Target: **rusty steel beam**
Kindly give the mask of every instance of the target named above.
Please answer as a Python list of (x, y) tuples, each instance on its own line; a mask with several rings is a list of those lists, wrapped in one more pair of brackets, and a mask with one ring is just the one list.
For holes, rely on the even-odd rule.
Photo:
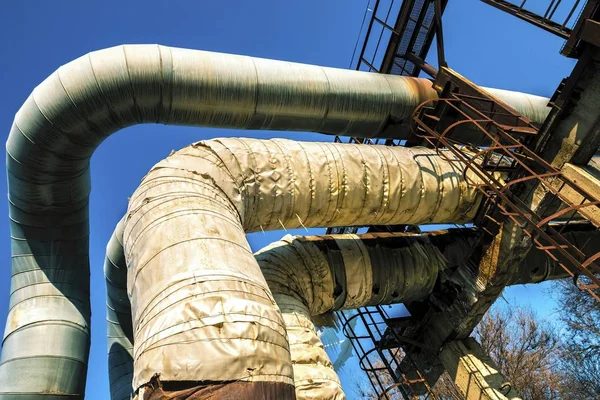
[(600, 47), (600, 22), (589, 19), (585, 19), (582, 30), (580, 34), (580, 39), (595, 46)]
[(554, 13), (550, 10), (551, 4), (544, 17), (523, 8), (525, 1), (519, 6), (504, 0), (480, 0), (487, 4), (527, 22), (556, 35), (564, 39), (568, 39), (571, 34), (571, 29), (566, 26), (570, 19), (570, 17), (562, 24), (556, 22), (549, 18)]
[[(588, 0), (582, 11), (580, 16), (575, 25), (570, 36), (567, 40), (560, 53), (567, 57), (578, 57), (581, 53), (581, 44), (580, 40), (590, 43), (596, 46), (600, 46), (598, 39), (600, 35), (596, 30), (595, 24), (593, 24), (594, 20), (598, 21), (600, 10), (600, 0)], [(588, 21), (592, 21), (591, 25)]]

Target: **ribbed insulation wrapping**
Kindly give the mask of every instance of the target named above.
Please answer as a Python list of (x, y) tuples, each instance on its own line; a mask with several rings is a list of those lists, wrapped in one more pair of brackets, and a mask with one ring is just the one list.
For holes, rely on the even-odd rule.
[(296, 296), (278, 293), (274, 295), (280, 308), (287, 332), (291, 360), (293, 367), (296, 400), (309, 400), (324, 399), (341, 400), (346, 398), (338, 376), (329, 358), (312, 322), (310, 313), (303, 301)]
[[(392, 303), (424, 298), (431, 292), (431, 281), (436, 279), (438, 270), (460, 265), (470, 255), (482, 236), (476, 229), (454, 229), (450, 231), (435, 231), (424, 234), (392, 233), (381, 233), (357, 235), (334, 235), (299, 237), (287, 236), (255, 253), (255, 258), (282, 313), (287, 332), (294, 372), (294, 381), (297, 399), (333, 398), (342, 396), (342, 389), (312, 324), (311, 315), (340, 309), (342, 304), (347, 307)], [(127, 272), (121, 243), (123, 224), (120, 220), (109, 242), (105, 267), (107, 285), (109, 364), (110, 385), (112, 400), (128, 399), (131, 394), (131, 381), (133, 373), (131, 311), (126, 291)], [(351, 304), (343, 304), (347, 291), (364, 300)], [(379, 296), (380, 293), (396, 293), (391, 296)], [(367, 279), (372, 285), (361, 285)], [(426, 277), (429, 272), (434, 276), (430, 279)], [(357, 296), (357, 288), (364, 292)], [(326, 308), (323, 304), (333, 305)], [(309, 312), (307, 305), (314, 311)]]
[(332, 134), (377, 135), (388, 123), (406, 118), (424, 97), (436, 95), (426, 80), (385, 76), (245, 57), (149, 45), (115, 47), (88, 54), (61, 67), (34, 90), (17, 113), (7, 143), (7, 163), (13, 255), (13, 269), (11, 307), (6, 327), (0, 371), (0, 396), (48, 397), (49, 392), (81, 399), (84, 391), (89, 342), (89, 288), (88, 231), (89, 159), (95, 148), (110, 134), (126, 126), (141, 123), (157, 123), (254, 129), (272, 129), (327, 132)]
[[(127, 126), (142, 123), (156, 123), (234, 128), (309, 131), (360, 136), (388, 137), (403, 134), (397, 127), (406, 122), (417, 104), (435, 96), (430, 82), (422, 79), (386, 76), (246, 57), (149, 45), (132, 45), (111, 48), (90, 53), (61, 67), (35, 88), (17, 113), (6, 145), (8, 185), (13, 260), (11, 302), (4, 338), (0, 370), (0, 398), (50, 399), (58, 396), (83, 397), (89, 346), (89, 321), (88, 198), (90, 189), (89, 160), (96, 147), (111, 134)], [(247, 222), (254, 230), (264, 223), (246, 214)], [(390, 192), (382, 204), (392, 203)]]
[(465, 228), (419, 234), (409, 233), (388, 233), (311, 236), (286, 236), (255, 253), (255, 257), (273, 294), (292, 294), (301, 299), (308, 308), (310, 315), (318, 315), (328, 312), (376, 305), (402, 303), (423, 299), (432, 291), (439, 271), (462, 264), (480, 241), (482, 235), (478, 230)]
[(390, 304), (420, 300), (431, 293), (440, 270), (459, 265), (467, 259), (481, 238), (481, 233), (472, 229), (458, 229), (451, 231), (442, 231), (423, 234), (379, 234), (296, 237), (287, 236), (257, 252), (255, 257), (282, 313), (287, 331), (294, 374), (297, 399), (345, 399), (340, 382), (311, 320), (311, 316), (342, 309), (351, 309), (371, 305)]
[[(292, 385), (292, 372), (284, 323), (245, 237), (246, 232), (284, 228), (384, 224), (414, 224), (470, 221), (476, 209), (478, 198), (476, 189), (467, 185), (457, 163), (449, 163), (430, 149), (298, 142), (283, 140), (221, 139), (197, 143), (173, 154), (152, 169), (131, 198), (125, 227), (124, 242), (128, 268), (128, 286), (134, 322), (134, 388), (139, 388), (159, 372), (163, 381), (233, 380), (274, 382)], [(202, 353), (204, 362), (196, 358)]]
[(132, 391), (133, 365), (133, 330), (131, 318), (131, 307), (127, 292), (127, 268), (122, 244), (123, 228), (123, 219), (117, 225), (111, 237), (107, 246), (104, 270), (106, 283), (107, 335), (109, 384), (111, 400), (130, 400)]

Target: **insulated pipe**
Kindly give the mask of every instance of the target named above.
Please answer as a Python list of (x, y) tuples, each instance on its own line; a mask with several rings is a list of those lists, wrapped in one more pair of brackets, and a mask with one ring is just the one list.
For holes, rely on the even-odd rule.
[(342, 309), (352, 309), (373, 305), (400, 303), (424, 299), (433, 289), (439, 271), (463, 263), (469, 256), (481, 238), (481, 234), (473, 229), (456, 230), (421, 234), (379, 234), (300, 237), (287, 236), (257, 252), (255, 256), (283, 316), (288, 336), (297, 399), (345, 399), (344, 393), (337, 375), (312, 322), (311, 316)]
[(521, 115), (529, 119), (534, 123), (541, 125), (545, 120), (551, 109), (548, 105), (550, 99), (545, 97), (533, 95), (523, 95), (522, 93), (499, 89), (483, 87), (481, 88), (486, 91), (506, 104), (510, 106)]
[[(301, 227), (465, 222), (472, 219), (480, 199), (476, 188), (467, 184), (459, 163), (449, 161), (431, 149), (322, 143), (305, 143), (283, 140), (221, 139), (196, 143), (173, 154), (155, 166), (144, 179), (130, 200), (123, 239), (128, 269), (128, 290), (132, 306), (134, 333), (134, 386), (140, 398), (153, 396), (157, 389), (164, 396), (190, 385), (200, 390), (208, 390), (213, 386), (256, 398), (257, 391), (273, 390), (281, 398), (294, 395), (292, 368), (284, 322), (245, 237), (245, 232)], [(158, 373), (164, 385), (160, 390), (152, 378)]]
[[(288, 236), (255, 253), (255, 257), (283, 314), (289, 341), (294, 373), (296, 395), (298, 399), (335, 398), (342, 395), (341, 388), (316, 335), (310, 316), (341, 309), (380, 304), (389, 304), (425, 298), (431, 291), (439, 270), (459, 265), (466, 259), (477, 245), (481, 236), (476, 229), (454, 229), (449, 231), (436, 231), (423, 234), (387, 233), (356, 235), (334, 235), (299, 237)], [(105, 267), (107, 282), (107, 297), (110, 387), (112, 400), (129, 399), (132, 393), (131, 382), (133, 371), (131, 309), (126, 293), (127, 268), (122, 247), (123, 221), (119, 221), (109, 242)], [(357, 290), (365, 291), (358, 296), (366, 300), (354, 302), (346, 298), (356, 296)], [(361, 266), (366, 267), (362, 273), (354, 270)], [(371, 287), (362, 283), (365, 279), (371, 282)], [(330, 305), (325, 308), (320, 301)]]
[[(255, 257), (283, 314), (289, 341), (297, 398), (315, 398), (314, 393), (320, 393), (323, 398), (334, 398), (342, 394), (337, 377), (332, 370), (309, 318), (317, 314), (342, 308), (349, 287), (369, 288), (357, 283), (368, 275), (372, 276), (371, 299), (360, 306), (419, 300), (431, 293), (430, 279), (423, 279), (425, 274), (419, 273), (419, 258), (425, 261), (423, 254), (438, 260), (446, 260), (439, 268), (459, 267), (477, 246), (481, 234), (475, 229), (453, 229), (446, 231), (435, 231), (422, 234), (382, 233), (355, 235), (332, 235), (285, 238), (255, 253)], [(123, 224), (120, 220), (108, 244), (105, 271), (107, 282), (109, 368), (111, 400), (129, 399), (132, 393), (131, 382), (133, 372), (131, 310), (126, 294), (126, 269), (121, 241)], [(532, 248), (518, 268), (518, 273), (510, 284), (524, 284), (565, 278), (569, 275), (543, 251)], [(592, 250), (598, 248), (600, 237), (595, 231), (567, 232), (575, 242), (582, 242), (580, 247)], [(350, 260), (370, 266), (366, 274), (345, 273), (354, 264)], [(407, 296), (406, 289), (409, 285), (418, 289)], [(317, 302), (321, 304), (316, 311), (310, 312)], [(418, 281), (426, 283), (426, 287), (418, 288)], [(323, 299), (333, 307), (322, 307)], [(115, 313), (116, 307), (109, 304), (120, 304), (119, 311)], [(300, 326), (302, 335), (294, 334)], [(352, 247), (363, 251), (349, 252)], [(428, 262), (422, 272), (430, 269)], [(412, 272), (406, 270), (406, 266), (411, 267)], [(327, 282), (325, 290), (321, 282)]]
[(245, 57), (149, 45), (118, 46), (91, 53), (61, 67), (35, 89), (17, 113), (7, 143), (7, 165), (13, 260), (12, 265), (11, 304), (4, 337), (0, 369), (0, 398), (50, 399), (62, 395), (83, 398), (89, 346), (89, 283), (88, 232), (89, 159), (94, 150), (107, 136), (124, 127), (140, 123), (157, 123), (255, 129), (290, 129), (362, 136), (392, 136), (388, 128), (404, 122), (417, 104), (435, 95), (428, 80), (386, 76)]
[(388, 122), (406, 118), (418, 103), (435, 94), (426, 80), (384, 76), (275, 61), (158, 46), (144, 45), (116, 47), (91, 53), (61, 67), (34, 90), (16, 115), (7, 144), (7, 163), (13, 258), (11, 307), (4, 336), (0, 373), (0, 397), (51, 398), (53, 393), (83, 398), (89, 345), (89, 290), (88, 229), (89, 159), (95, 148), (110, 134), (126, 126), (141, 123), (157, 123), (256, 129), (288, 129), (359, 135), (379, 133)]
[(131, 316), (131, 305), (127, 293), (127, 268), (122, 243), (124, 223), (122, 219), (117, 225), (111, 237), (107, 246), (104, 269), (106, 284), (107, 334), (109, 385), (112, 400), (129, 400), (132, 394), (133, 362), (133, 330)]
[[(551, 280), (564, 279), (571, 276), (557, 261), (549, 257), (547, 253), (532, 246), (522, 261), (518, 269), (510, 281), (509, 285), (519, 284), (536, 283)], [(586, 231), (581, 231), (563, 232), (561, 235), (567, 239), (570, 243), (575, 244), (578, 249), (588, 258), (599, 252), (600, 252), (600, 231), (596, 230), (588, 230)]]
[(33, 91), (17, 114), (7, 144), (7, 163), (13, 258), (11, 307), (5, 332), (0, 370), (0, 397), (51, 398), (49, 392), (83, 398), (89, 343), (89, 289), (88, 230), (89, 158), (96, 147), (110, 134), (124, 127), (139, 123), (159, 123), (257, 129), (287, 129), (319, 131), (338, 134), (362, 134), (379, 132), (388, 121), (407, 117), (416, 104), (434, 93), (426, 80), (382, 76), (282, 62), (157, 46), (121, 46), (88, 54), (60, 68)]
[(460, 265), (468, 258), (481, 239), (481, 233), (475, 228), (465, 228), (422, 233), (391, 233), (308, 236), (286, 236), (255, 253), (255, 257), (273, 294), (291, 294), (301, 299), (313, 316), (343, 309), (353, 309), (366, 306), (385, 305), (414, 301), (425, 298), (432, 291), (439, 271)]

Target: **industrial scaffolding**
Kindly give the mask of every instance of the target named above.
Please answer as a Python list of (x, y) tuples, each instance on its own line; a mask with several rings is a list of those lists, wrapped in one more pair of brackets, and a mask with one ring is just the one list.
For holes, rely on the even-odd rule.
[[(585, 71), (592, 62), (591, 53), (600, 43), (600, 0), (572, 1), (551, 0), (542, 8), (530, 9), (527, 1), (481, 0), (486, 3), (556, 35), (566, 40), (560, 54), (579, 60), (571, 75), (561, 82), (550, 102), (551, 111), (542, 125), (535, 124), (448, 67), (444, 55), (442, 16), (448, 0), (374, 0), (369, 2), (352, 61), (355, 70), (416, 77), (423, 72), (431, 76), (440, 98), (424, 103), (414, 111), (412, 125), (413, 136), (405, 141), (386, 140), (385, 145), (420, 145), (438, 149), (445, 149), (467, 166), (466, 170), (476, 175), (484, 183), (476, 185), (485, 198), (474, 223), (487, 234), (482, 247), (488, 246), (504, 224), (509, 221), (519, 227), (535, 246), (562, 267), (577, 286), (598, 300), (600, 253), (588, 254), (562, 234), (573, 228), (577, 216), (586, 220), (594, 231), (600, 228), (600, 195), (580, 185), (578, 181), (539, 156), (556, 127), (577, 101)], [(354, 314), (338, 313), (344, 335), (350, 340), (359, 360), (360, 368), (365, 371), (377, 397), (392, 399), (435, 398), (425, 377), (412, 360), (412, 354), (423, 349), (438, 351), (421, 342), (419, 326), (427, 311), (420, 305), (410, 308), (411, 316), (393, 317), (381, 306), (358, 308)], [(525, 200), (540, 188), (545, 191), (541, 208), (532, 209)], [(395, 226), (391, 227), (370, 227), (369, 231), (420, 232), (418, 226)], [(438, 69), (424, 62), (435, 39), (437, 49)], [(357, 233), (357, 227), (328, 228), (328, 233)], [(469, 128), (471, 135), (458, 137), (453, 134), (457, 126)], [(349, 142), (372, 144), (368, 139), (350, 138)], [(477, 259), (469, 261), (471, 268), (476, 268)], [(498, 180), (497, 172), (504, 173), (504, 180)], [(560, 225), (550, 224), (561, 219)], [(579, 158), (579, 164), (589, 161)]]

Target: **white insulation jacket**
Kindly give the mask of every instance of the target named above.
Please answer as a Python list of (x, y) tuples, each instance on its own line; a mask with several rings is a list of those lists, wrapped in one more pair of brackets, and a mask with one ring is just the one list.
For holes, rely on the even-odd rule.
[[(311, 320), (311, 316), (342, 309), (352, 309), (364, 306), (414, 301), (423, 299), (433, 290), (439, 271), (464, 262), (480, 239), (480, 235), (474, 230), (457, 230), (453, 232), (434, 232), (422, 235), (407, 234), (353, 235), (343, 235), (308, 237), (297, 237), (287, 236), (255, 253), (256, 259), (283, 315), (288, 335), (297, 399), (341, 399), (345, 397), (338, 377)], [(429, 238), (437, 239), (432, 243)]]
[(293, 374), (284, 322), (245, 237), (246, 232), (286, 228), (387, 224), (463, 223), (472, 219), (480, 199), (476, 189), (467, 185), (458, 163), (450, 163), (430, 149), (321, 143), (306, 143), (284, 140), (222, 139), (196, 143), (173, 154), (155, 166), (144, 179), (130, 200), (123, 240), (128, 268), (128, 289), (132, 307), (134, 331), (134, 388), (139, 388), (160, 372), (162, 381), (236, 380), (285, 382), (291, 385)]
[(338, 376), (317, 333), (307, 308), (299, 298), (291, 295), (275, 294), (275, 299), (280, 307), (287, 331), (291, 359), (293, 367), (296, 396), (296, 400), (311, 400), (326, 399), (341, 400), (346, 398)]
[[(447, 231), (434, 231), (423, 234), (405, 233), (380, 233), (356, 235), (335, 235), (296, 237), (287, 236), (255, 253), (255, 258), (282, 313), (287, 333), (294, 374), (294, 382), (297, 399), (339, 399), (344, 397), (340, 384), (311, 320), (312, 316), (339, 309), (420, 300), (429, 295), (440, 270), (461, 265), (480, 241), (481, 235), (476, 229), (454, 229)], [(112, 400), (128, 400), (132, 394), (131, 379), (133, 374), (131, 310), (127, 296), (123, 296), (127, 274), (121, 241), (123, 223), (119, 222), (107, 248), (106, 265), (110, 388)]]

